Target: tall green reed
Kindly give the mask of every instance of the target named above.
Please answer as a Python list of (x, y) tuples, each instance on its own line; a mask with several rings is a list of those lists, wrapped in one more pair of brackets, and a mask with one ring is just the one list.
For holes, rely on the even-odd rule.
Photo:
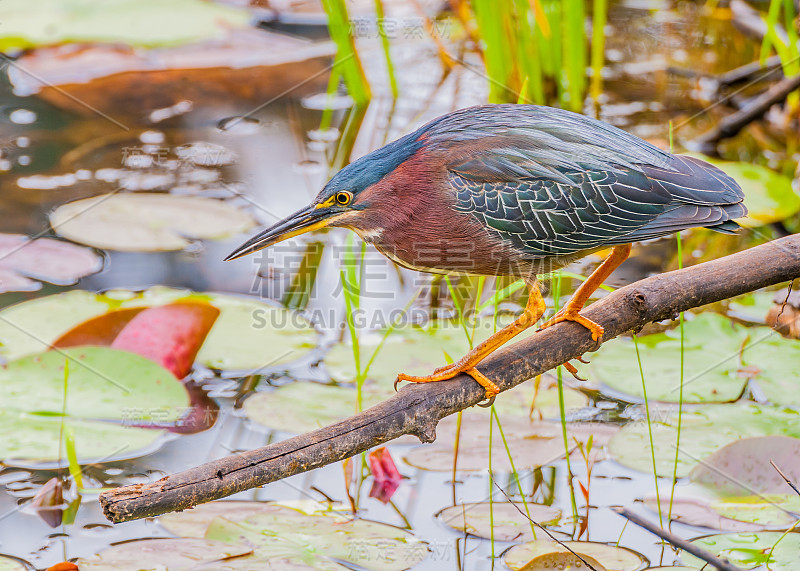
[(328, 27), (330, 35), (337, 47), (337, 52), (334, 67), (341, 75), (350, 95), (357, 104), (366, 104), (371, 98), (371, 89), (359, 57), (352, 32), (352, 28), (345, 0), (322, 0), (322, 4), (328, 18)]

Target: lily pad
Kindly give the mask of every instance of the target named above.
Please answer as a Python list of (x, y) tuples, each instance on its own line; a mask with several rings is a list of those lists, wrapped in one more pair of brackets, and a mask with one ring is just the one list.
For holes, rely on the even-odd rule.
[[(645, 567), (648, 561), (645, 557), (629, 549), (595, 542), (568, 541), (563, 543), (574, 552), (591, 557), (596, 560), (609, 571), (637, 571)], [(561, 545), (549, 539), (540, 539), (512, 547), (504, 554), (504, 560), (507, 566), (513, 571), (519, 571), (530, 561), (540, 556), (555, 552), (566, 551)]]
[(784, 220), (800, 211), (800, 196), (793, 188), (791, 179), (762, 166), (743, 162), (733, 162), (719, 161), (703, 157), (704, 160), (716, 166), (736, 180), (743, 189), (745, 196), (744, 202), (748, 209), (748, 216), (736, 221), (746, 227), (755, 227)]
[[(15, 305), (0, 311), (0, 355), (12, 359), (46, 350), (72, 330), (83, 323), (112, 311), (158, 306), (181, 301), (205, 301), (218, 308), (220, 313), (196, 357), (197, 361), (209, 367), (225, 370), (246, 371), (282, 365), (303, 356), (316, 345), (317, 333), (301, 315), (273, 304), (225, 294), (202, 294), (180, 289), (164, 287), (154, 287), (141, 292), (126, 290), (110, 290), (103, 294), (95, 294), (79, 290), (40, 298)], [(109, 319), (106, 324), (110, 328), (117, 327), (119, 319)], [(137, 312), (126, 312), (126, 318), (132, 318)]]
[[(65, 457), (61, 444), (62, 433), (72, 432), (79, 461), (85, 463), (135, 457), (139, 449), (151, 447), (163, 436), (162, 431), (135, 427), (142, 425), (159, 426), (177, 421), (187, 410), (189, 399), (186, 390), (168, 370), (136, 354), (104, 347), (75, 347), (21, 358), (0, 369), (0, 398), (4, 404), (0, 420), (5, 437), (0, 442), (0, 457), (3, 461), (53, 463)], [(69, 364), (66, 404), (64, 398), (65, 362)]]
[(345, 521), (340, 517), (326, 516), (308, 516), (298, 512), (299, 516), (264, 514), (254, 515), (242, 522), (233, 522), (224, 518), (217, 518), (210, 524), (205, 538), (237, 544), (252, 545), (255, 553), (250, 557), (252, 568), (263, 568), (257, 563), (284, 559), (291, 564), (305, 563), (310, 569), (329, 569), (335, 560), (353, 563), (363, 568), (378, 571), (398, 571), (409, 568), (425, 559), (428, 553), (426, 544), (416, 539), (410, 532), (384, 524), (361, 519)]
[[(680, 445), (678, 456), (677, 477), (684, 477), (701, 461), (709, 457), (713, 452), (738, 439), (758, 436), (783, 435), (800, 439), (800, 413), (792, 410), (746, 403), (705, 405), (683, 411)], [(611, 439), (608, 450), (614, 459), (623, 465), (638, 471), (652, 474), (653, 468), (647, 422), (635, 422), (627, 425)], [(656, 419), (651, 424), (655, 449), (656, 473), (660, 476), (671, 478), (675, 461), (678, 413), (676, 409), (665, 410), (651, 410), (651, 416)]]
[[(711, 313), (704, 313), (685, 323), (684, 330), (684, 385), (683, 398), (685, 403), (718, 402), (734, 401), (743, 391), (747, 378), (739, 373), (739, 351), (748, 334), (743, 328), (735, 326), (728, 318)], [(648, 399), (652, 401), (678, 402), (680, 395), (680, 335), (677, 329), (668, 332), (639, 337), (638, 342)], [(626, 339), (619, 339), (603, 345), (591, 360), (592, 379), (596, 379), (616, 392), (639, 401), (643, 399), (642, 383), (634, 342)]]
[(191, 239), (219, 239), (238, 234), (251, 228), (256, 223), (249, 214), (225, 202), (211, 198), (152, 193), (126, 193), (122, 194), (108, 194), (76, 201), (58, 207), (50, 216), (51, 225), (61, 235), (74, 241), (100, 248), (122, 251), (166, 251), (183, 249), (189, 245)]
[(46, 238), (30, 239), (23, 235), (11, 234), (0, 234), (0, 293), (15, 291), (35, 291), (41, 288), (40, 280), (59, 285), (71, 285), (81, 278), (99, 271), (103, 265), (103, 259), (92, 250), (63, 241)]
[[(793, 571), (797, 569), (798, 555), (800, 551), (800, 533), (790, 533), (785, 536), (780, 532), (763, 531), (765, 532), (725, 534), (713, 535), (693, 540), (692, 543), (708, 550), (718, 556), (728, 559), (731, 563), (744, 569), (766, 568), (772, 571)], [(682, 561), (694, 569), (706, 568), (707, 564), (684, 551), (681, 555)]]
[(606, 567), (601, 564), (595, 559), (587, 555), (581, 555), (575, 554), (567, 550), (562, 550), (540, 555), (528, 562), (520, 571), (558, 571), (581, 570), (586, 569), (588, 563), (594, 571), (607, 571)]
[[(754, 382), (769, 401), (781, 405), (800, 405), (800, 380), (797, 376), (795, 364), (800, 360), (800, 342), (784, 338), (769, 327), (745, 327), (735, 324), (725, 317), (711, 313), (704, 313), (684, 324), (684, 403), (727, 402), (735, 400), (742, 392), (748, 380)], [(678, 402), (680, 395), (680, 350), (679, 330), (674, 329), (667, 332), (638, 338), (639, 349), (649, 401)], [(604, 345), (592, 360), (592, 375), (615, 392), (628, 396), (633, 400), (643, 400), (642, 384), (634, 342), (620, 339)]]
[(222, 294), (209, 294), (209, 301), (222, 311), (196, 357), (199, 362), (209, 367), (222, 370), (252, 371), (280, 366), (306, 355), (317, 344), (317, 333), (301, 314), (270, 303)]
[[(251, 420), (269, 428), (298, 434), (310, 431), (344, 419), (356, 413), (356, 390), (350, 387), (327, 385), (311, 382), (295, 382), (269, 391), (255, 393), (246, 400), (243, 407), (245, 415)], [(391, 396), (392, 391), (390, 383), (383, 389), (372, 384), (365, 384), (363, 394), (363, 409), (368, 408)]]
[(752, 323), (765, 324), (767, 315), (774, 304), (775, 291), (758, 291), (741, 296), (733, 299), (728, 302), (728, 315), (735, 318)]
[(156, 0), (111, 0), (104, 2), (102, 10), (95, 10), (95, 4), (90, 0), (41, 0), (35, 7), (24, 0), (3, 0), (3, 26), (0, 35), (0, 50), (7, 51), (73, 42), (122, 44), (139, 47), (177, 45), (221, 36), (229, 27), (242, 28), (247, 27), (250, 17), (248, 12), (233, 7), (194, 0), (177, 0), (167, 3)]
[(770, 462), (774, 462), (789, 479), (794, 482), (800, 481), (800, 439), (783, 436), (764, 436), (743, 439), (732, 442), (712, 454), (694, 468), (690, 475), (692, 482), (713, 490), (718, 494), (732, 496), (746, 496), (756, 494), (776, 494), (793, 492)]
[(158, 520), (167, 530), (185, 537), (195, 537), (202, 534), (206, 539), (218, 540), (235, 545), (245, 544), (254, 549), (253, 554), (238, 561), (236, 567), (213, 567), (218, 569), (347, 569), (334, 561), (354, 563), (362, 568), (388, 571), (406, 569), (424, 560), (428, 553), (426, 544), (416, 539), (410, 532), (384, 524), (365, 520), (354, 520), (334, 511), (323, 509), (316, 503), (309, 509), (306, 505), (294, 507), (273, 503), (222, 501), (201, 505), (190, 511), (163, 516)]
[(242, 545), (193, 538), (163, 539), (141, 539), (114, 545), (91, 557), (79, 559), (76, 563), (81, 571), (154, 571), (164, 569), (179, 569), (183, 570), (208, 569), (211, 565), (251, 553), (252, 549)]
[[(459, 504), (445, 508), (435, 515), (443, 523), (456, 530), (473, 536), (500, 541), (529, 541), (534, 539), (530, 521), (523, 514), (527, 514), (532, 520), (541, 525), (552, 525), (558, 522), (562, 514), (560, 509), (549, 506), (528, 502), (526, 507), (522, 502), (515, 505), (508, 502), (482, 502)], [(534, 527), (537, 536), (545, 536), (544, 532)]]
[(38, 298), (11, 306), (0, 311), (0, 354), (7, 359), (13, 359), (47, 350), (52, 342), (79, 323), (107, 312), (111, 307), (111, 300), (86, 291), (75, 290), (67, 292)]
[(31, 571), (35, 568), (32, 565), (25, 561), (12, 556), (0, 555), (0, 571)]

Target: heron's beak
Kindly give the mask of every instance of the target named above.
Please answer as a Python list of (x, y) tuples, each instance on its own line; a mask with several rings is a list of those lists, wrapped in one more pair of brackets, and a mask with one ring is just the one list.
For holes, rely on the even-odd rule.
[(292, 237), (328, 226), (336, 216), (337, 211), (322, 205), (311, 205), (302, 209), (263, 231), (246, 242), (225, 258), (225, 261), (236, 259), (252, 253)]

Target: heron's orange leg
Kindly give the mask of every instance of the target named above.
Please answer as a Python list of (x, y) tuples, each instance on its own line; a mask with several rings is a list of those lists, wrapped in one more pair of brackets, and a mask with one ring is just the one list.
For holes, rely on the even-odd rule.
[(406, 381), (420, 383), (441, 381), (450, 379), (463, 372), (473, 377), (486, 391), (486, 398), (491, 399), (500, 392), (498, 386), (476, 369), (476, 365), (510, 339), (534, 325), (544, 313), (545, 303), (537, 284), (533, 283), (529, 287), (529, 297), (524, 311), (516, 320), (490, 337), (453, 364), (439, 368), (430, 375), (424, 376), (413, 376), (400, 373), (395, 382), (395, 388), (399, 382)]
[(591, 332), (593, 340), (598, 341), (602, 336), (604, 331), (602, 326), (579, 314), (589, 298), (617, 267), (628, 258), (631, 250), (631, 244), (613, 246), (612, 252), (576, 291), (572, 297), (562, 309), (549, 320), (540, 326), (539, 331), (563, 321), (573, 321), (581, 324)]

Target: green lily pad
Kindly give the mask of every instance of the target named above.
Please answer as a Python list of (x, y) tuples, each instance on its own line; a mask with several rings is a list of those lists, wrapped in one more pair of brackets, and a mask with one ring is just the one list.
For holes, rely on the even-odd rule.
[[(742, 392), (747, 381), (754, 381), (769, 401), (781, 405), (800, 405), (800, 380), (796, 373), (796, 363), (800, 361), (800, 341), (784, 338), (769, 327), (744, 327), (733, 323), (725, 317), (711, 313), (704, 313), (684, 324), (684, 403), (727, 402), (735, 400)], [(649, 401), (680, 402), (680, 346), (679, 331), (675, 329), (662, 333), (638, 338), (639, 349)], [(638, 400), (643, 400), (642, 384), (634, 342), (621, 339), (604, 345), (592, 360), (592, 376), (614, 391)]]
[(774, 529), (785, 529), (796, 523), (799, 518), (796, 514), (800, 514), (800, 498), (794, 493), (789, 494), (776, 494), (734, 497), (723, 498), (712, 503), (710, 507), (721, 516), (739, 521), (748, 522)]
[[(684, 385), (683, 398), (685, 403), (718, 402), (734, 401), (742, 392), (747, 379), (739, 373), (739, 349), (749, 333), (743, 328), (735, 326), (728, 318), (712, 313), (704, 313), (685, 323), (684, 328)], [(648, 399), (652, 401), (679, 402), (680, 392), (680, 335), (678, 330), (671, 330), (667, 332), (639, 337), (638, 342)], [(634, 342), (627, 339), (619, 339), (603, 345), (591, 360), (591, 378), (600, 382), (617, 392), (637, 400), (643, 400), (642, 382)]]
[[(163, 431), (134, 427), (138, 425), (163, 425), (177, 421), (189, 406), (188, 394), (181, 383), (166, 369), (136, 354), (109, 348), (85, 346), (33, 355), (10, 362), (0, 370), (0, 401), (4, 402), (0, 420), (4, 436), (0, 441), (0, 458), (5, 462), (21, 462), (52, 463), (66, 457), (61, 433), (72, 433), (79, 462), (85, 463), (138, 456), (140, 449), (152, 447), (163, 437)], [(63, 401), (64, 393), (65, 362), (69, 363), (66, 406)]]
[(215, 369), (240, 371), (245, 370), (251, 371), (279, 366), (302, 357), (315, 347), (317, 342), (317, 333), (301, 314), (269, 303), (221, 294), (210, 294), (209, 301), (222, 311), (196, 357), (200, 363)]
[(10, 556), (0, 555), (0, 571), (31, 571), (35, 568), (26, 561)]
[(81, 571), (156, 571), (164, 569), (184, 571), (217, 568), (211, 566), (251, 553), (252, 549), (242, 545), (192, 538), (164, 538), (135, 540), (114, 545), (91, 557), (79, 559), (76, 564)]
[(761, 324), (765, 324), (766, 317), (774, 302), (775, 295), (776, 291), (758, 291), (741, 296), (733, 299), (728, 302), (728, 314), (732, 317), (752, 323)]
[(0, 311), (0, 355), (10, 360), (47, 350), (56, 339), (71, 329), (77, 324), (110, 310), (109, 302), (102, 297), (86, 291), (74, 290), (67, 292), (43, 297), (14, 305)]
[[(738, 439), (759, 436), (782, 435), (800, 438), (800, 413), (792, 410), (746, 403), (707, 405), (694, 408), (685, 408), (683, 412), (677, 471), (677, 477), (684, 477), (700, 462), (722, 447)], [(653, 468), (647, 422), (640, 421), (628, 424), (612, 438), (609, 444), (609, 452), (617, 462), (632, 469), (652, 474)], [(678, 417), (677, 408), (651, 410), (653, 439), (655, 447), (656, 473), (660, 476), (671, 478), (675, 461)]]
[(225, 370), (246, 371), (282, 365), (303, 356), (316, 345), (317, 333), (300, 314), (269, 303), (226, 294), (194, 293), (188, 290), (156, 286), (141, 292), (126, 290), (112, 290), (99, 294), (76, 290), (70, 292), (44, 297), (15, 305), (0, 311), (0, 355), (12, 359), (46, 350), (54, 342), (78, 324), (117, 308), (163, 305), (180, 300), (198, 299), (207, 301), (219, 309), (220, 314), (197, 355), (197, 361), (208, 367)]
[[(357, 393), (355, 388), (321, 384), (312, 382), (296, 382), (268, 391), (255, 393), (244, 402), (243, 410), (247, 417), (257, 423), (272, 429), (301, 434), (337, 422), (355, 414)], [(389, 382), (382, 388), (370, 383), (365, 385), (363, 391), (363, 409), (369, 408), (390, 397), (394, 393)]]
[(743, 189), (745, 196), (744, 202), (748, 209), (748, 216), (736, 221), (747, 227), (755, 227), (784, 220), (800, 211), (800, 196), (793, 188), (791, 179), (762, 166), (743, 162), (733, 162), (719, 161), (702, 156), (702, 159), (716, 166), (736, 180)]
[[(529, 541), (534, 539), (534, 533), (531, 528), (532, 523), (522, 514), (526, 514), (539, 525), (554, 525), (560, 520), (562, 514), (560, 509), (549, 506), (528, 502), (526, 507), (522, 502), (515, 505), (508, 502), (481, 502), (459, 504), (445, 508), (436, 514), (437, 518), (446, 525), (458, 531), (474, 536), (489, 539), (493, 538), (497, 541)], [(537, 537), (546, 535), (543, 531), (534, 527)]]
[(71, 202), (58, 207), (50, 216), (50, 222), (57, 233), (71, 240), (99, 248), (122, 251), (167, 251), (183, 249), (190, 244), (190, 239), (220, 239), (246, 231), (255, 225), (254, 219), (244, 211), (225, 202), (211, 198), (153, 193), (124, 193), (103, 195)]
[(267, 561), (276, 569), (346, 569), (335, 561), (349, 562), (366, 569), (385, 571), (398, 571), (409, 568), (425, 559), (428, 553), (427, 545), (415, 538), (410, 532), (381, 523), (359, 519), (353, 520), (334, 513), (312, 515), (284, 506), (273, 511), (250, 514), (246, 519), (237, 521), (222, 516), (213, 518), (208, 527), (204, 538), (236, 545), (247, 545), (255, 550), (252, 555), (242, 559), (240, 568), (258, 569), (267, 568)]
[(42, 0), (35, 6), (23, 0), (4, 0), (2, 7), (3, 26), (0, 35), (0, 51), (10, 51), (71, 42), (124, 44), (139, 47), (173, 46), (221, 36), (226, 29), (246, 27), (250, 18), (248, 12), (228, 6), (195, 0), (176, 0), (166, 3), (155, 0), (108, 0), (99, 11), (92, 0)]
[[(753, 533), (741, 533), (713, 535), (693, 540), (692, 543), (708, 550), (718, 556), (726, 558), (733, 564), (745, 569), (765, 568), (771, 571), (793, 571), (797, 569), (798, 557), (800, 550), (800, 533), (790, 533), (783, 537), (784, 533), (765, 531)], [(688, 553), (684, 552), (681, 556), (682, 561), (694, 569), (706, 568), (707, 564)]]
[(274, 514), (280, 517), (298, 517), (298, 513), (308, 515), (330, 515), (334, 517), (342, 517), (344, 522), (348, 520), (342, 513), (338, 513), (335, 507), (310, 500), (285, 501), (280, 503), (274, 502), (243, 501), (235, 500), (220, 500), (198, 505), (190, 510), (174, 512), (159, 516), (158, 520), (159, 524), (172, 534), (183, 537), (203, 538), (210, 524), (217, 518), (222, 517), (232, 522), (244, 521), (253, 515), (262, 514)]
[[(595, 542), (569, 541), (563, 543), (574, 552), (594, 558), (610, 571), (637, 571), (647, 565), (648, 561), (645, 557), (629, 549)], [(535, 558), (552, 552), (565, 551), (559, 544), (549, 539), (539, 539), (537, 540), (514, 546), (505, 553), (504, 560), (507, 566), (513, 571), (519, 571), (530, 561)]]

